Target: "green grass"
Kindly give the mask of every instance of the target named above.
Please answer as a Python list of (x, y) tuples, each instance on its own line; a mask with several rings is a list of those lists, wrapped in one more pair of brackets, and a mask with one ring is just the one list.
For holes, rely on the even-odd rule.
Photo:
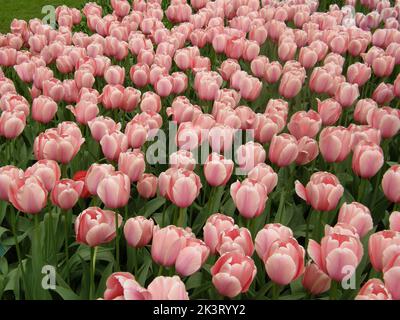
[(41, 12), (43, 6), (48, 5), (52, 5), (56, 7), (60, 5), (66, 5), (70, 7), (74, 7), (79, 8), (84, 3), (90, 1), (82, 0), (0, 0), (0, 32), (5, 33), (9, 32), (9, 28), (11, 21), (15, 18), (21, 19), (29, 21), (29, 19), (36, 18), (42, 18), (45, 16)]

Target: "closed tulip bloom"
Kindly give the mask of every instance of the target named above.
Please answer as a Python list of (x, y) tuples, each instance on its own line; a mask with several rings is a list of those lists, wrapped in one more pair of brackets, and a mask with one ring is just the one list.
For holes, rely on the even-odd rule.
[(395, 211), (393, 212), (392, 212), (389, 218), (390, 230), (391, 230), (395, 231), (400, 232), (400, 213), (399, 211)]
[(307, 137), (313, 138), (317, 135), (321, 127), (322, 121), (320, 115), (316, 112), (312, 110), (307, 111), (299, 111), (294, 114), (293, 115), (288, 125), (289, 132), (297, 139), (299, 139), (304, 136), (309, 136)]
[(189, 276), (193, 274), (199, 270), (206, 261), (209, 255), (210, 250), (203, 241), (195, 238), (187, 238), (185, 246), (179, 253), (177, 259), (175, 263), (175, 269), (177, 273), (183, 276)]
[(386, 288), (384, 283), (380, 279), (372, 278), (374, 279), (369, 279), (362, 287), (355, 298), (355, 300), (392, 300), (392, 297), (388, 289)]
[(221, 233), (234, 227), (234, 221), (232, 217), (224, 215), (219, 213), (215, 213), (210, 216), (207, 220), (203, 228), (203, 233), (204, 241), (210, 249), (211, 254), (215, 254), (217, 246), (219, 242), (220, 236)]
[(398, 75), (395, 80), (393, 85), (394, 85), (393, 89), (394, 91), (394, 95), (395, 93), (396, 97), (400, 97), (400, 75)]
[(367, 116), (367, 123), (373, 127), (380, 130), (383, 138), (391, 138), (397, 134), (400, 129), (400, 113), (398, 109), (394, 109), (389, 107), (383, 107), (381, 108), (377, 108), (370, 111)]
[(234, 165), (233, 161), (229, 159), (225, 159), (223, 156), (216, 153), (213, 153), (208, 156), (203, 168), (205, 177), (207, 181), (211, 186), (215, 187), (225, 185), (229, 180), (231, 176), (233, 171)]
[(26, 177), (31, 176), (36, 176), (42, 183), (48, 192), (52, 190), (57, 181), (59, 180), (61, 175), (61, 171), (59, 165), (54, 160), (50, 160), (44, 159), (45, 160), (40, 160), (30, 167), (26, 169), (25, 174)]
[(255, 140), (261, 143), (266, 143), (271, 142), (273, 136), (281, 132), (285, 124), (285, 120), (281, 116), (277, 114), (259, 114), (259, 113), (255, 115), (254, 120), (249, 120), (252, 122), (251, 126), (254, 131), (254, 136)]
[(287, 72), (288, 73), (284, 73), (281, 79), (279, 87), (279, 94), (286, 98), (286, 99), (290, 99), (296, 96), (300, 91), (302, 87), (302, 79), (299, 77)]
[(394, 96), (393, 85), (382, 82), (377, 86), (372, 94), (372, 99), (376, 101), (377, 103), (381, 105), (390, 103), (394, 98)]
[(397, 266), (390, 269), (384, 273), (384, 279), (385, 285), (388, 290), (391, 294), (394, 300), (400, 300), (400, 289), (399, 291), (400, 283), (400, 266)]
[(369, 98), (365, 98), (367, 99), (360, 99), (356, 104), (354, 112), (354, 120), (361, 124), (367, 124), (367, 117), (370, 110), (377, 109), (378, 107), (377, 103), (373, 100)]
[(333, 85), (333, 77), (331, 73), (327, 70), (324, 68), (320, 67), (316, 67), (311, 74), (310, 78), (309, 83), (310, 90), (315, 92), (318, 93), (329, 93)]
[(44, 96), (39, 96), (33, 100), (32, 107), (32, 119), (41, 123), (45, 124), (50, 122), (54, 117), (57, 112), (58, 108), (57, 104), (52, 98)]
[(41, 181), (35, 176), (29, 176), (16, 180), (15, 183), (10, 185), (10, 189), (8, 194), (9, 200), (16, 209), (22, 212), (30, 214), (36, 214), (40, 213), (42, 209), (46, 206), (48, 193)]
[(382, 55), (373, 60), (372, 64), (372, 68), (374, 73), (377, 77), (387, 77), (391, 75), (393, 71), (395, 63), (395, 58), (389, 55)]
[(111, 85), (107, 84), (109, 85), (104, 86), (102, 93), (99, 98), (103, 105), (106, 109), (113, 109), (122, 108), (122, 106), (124, 102), (124, 87), (120, 85)]
[(265, 71), (263, 79), (267, 82), (270, 83), (274, 83), (278, 81), (282, 74), (282, 68), (281, 64), (277, 61), (273, 61), (265, 65)]
[(158, 225), (153, 228), (153, 237), (151, 249), (151, 254), (154, 261), (158, 264), (168, 267), (174, 265), (178, 256), (180, 251), (185, 247), (186, 243), (186, 238), (190, 236), (188, 234), (184, 229), (171, 225), (161, 229)]
[(25, 114), (21, 111), (13, 111), (15, 112), (3, 111), (0, 117), (0, 136), (3, 136), (8, 139), (13, 139), (17, 137), (22, 133), (25, 128), (26, 124), (26, 118)]
[(400, 246), (400, 233), (395, 231), (389, 230), (384, 230), (375, 233), (370, 236), (368, 242), (368, 252), (370, 261), (374, 269), (379, 272), (382, 272), (385, 266), (384, 262), (386, 250), (393, 245)]
[(91, 120), (87, 123), (90, 129), (93, 139), (99, 142), (104, 135), (114, 133), (112, 132), (119, 131), (121, 128), (121, 124), (116, 122), (112, 119), (108, 117), (99, 116)]
[(59, 102), (64, 99), (65, 91), (63, 84), (60, 80), (53, 78), (54, 79), (44, 80), (42, 84), (43, 88), (43, 95), (46, 96), (51, 97), (54, 101)]
[(311, 177), (305, 188), (299, 181), (295, 181), (295, 188), (297, 195), (311, 205), (315, 210), (322, 211), (329, 211), (335, 209), (338, 203), (344, 192), (344, 188), (343, 187), (336, 176), (330, 173), (326, 172), (315, 172)]
[(119, 131), (116, 131), (110, 134), (105, 134), (100, 141), (101, 148), (103, 153), (108, 160), (113, 161), (118, 161), (120, 154), (126, 152), (128, 148), (128, 140), (127, 136), (123, 133)]
[(111, 85), (123, 85), (125, 78), (125, 68), (118, 66), (110, 66), (105, 70), (104, 74), (104, 78), (107, 83)]
[(309, 163), (315, 159), (316, 159), (319, 153), (318, 142), (314, 139), (304, 136), (298, 140), (298, 154), (295, 163), (299, 165), (304, 165)]
[(254, 168), (250, 170), (247, 176), (250, 179), (258, 182), (264, 185), (266, 189), (268, 194), (272, 192), (276, 186), (278, 181), (278, 176), (270, 166), (264, 163), (258, 163)]
[(195, 173), (191, 171), (186, 169), (181, 169), (171, 168), (166, 171), (160, 174), (159, 179), (159, 188), (161, 195), (165, 197), (172, 202), (177, 206), (181, 208), (185, 208), (191, 205), (198, 195), (202, 186), (199, 177)]
[(139, 180), (137, 182), (137, 190), (139, 194), (141, 197), (146, 199), (153, 198), (156, 194), (157, 192), (158, 178), (152, 174), (143, 174)]
[(319, 145), (320, 151), (325, 161), (330, 162), (340, 162), (346, 159), (349, 154), (351, 150), (351, 139), (352, 135), (349, 129), (340, 126), (338, 127), (327, 127), (322, 130), (319, 137)]
[(259, 78), (261, 78), (264, 76), (265, 72), (266, 64), (269, 63), (269, 59), (265, 56), (259, 56), (252, 60), (250, 66), (253, 75)]
[(145, 143), (147, 139), (148, 131), (144, 125), (140, 123), (130, 121), (126, 126), (125, 129), (125, 134), (127, 137), (129, 146), (133, 148), (139, 148)]
[(338, 85), (335, 95), (335, 100), (337, 100), (341, 105), (343, 108), (350, 107), (354, 103), (359, 96), (359, 92), (358, 85), (356, 84), (352, 84), (347, 82), (343, 82)]
[[(268, 199), (268, 190), (266, 186), (261, 182), (249, 178), (241, 182), (237, 181), (231, 185), (230, 192), (233, 200), (240, 214), (246, 218), (252, 218), (256, 217), (261, 214), (264, 210), (266, 202)], [(248, 201), (252, 202), (249, 205)]]
[(295, 238), (292, 237), (286, 240), (278, 240), (272, 243), (268, 252), (263, 258), (267, 274), (271, 279), (274, 282), (280, 285), (286, 285), (295, 280), (303, 274), (304, 270), (305, 249), (299, 244)]
[(293, 41), (288, 40), (281, 43), (278, 47), (278, 55), (280, 60), (284, 61), (293, 60), (294, 57), (296, 53), (297, 47), (296, 43)]
[(95, 78), (93, 74), (87, 70), (86, 69), (83, 69), (75, 71), (74, 75), (74, 79), (78, 88), (78, 89), (83, 88), (92, 88), (95, 82)]
[(211, 269), (212, 281), (218, 292), (222, 295), (232, 298), (241, 293), (247, 292), (251, 284), (255, 277), (257, 270), (253, 260), (249, 257), (237, 252), (230, 252), (224, 254), (219, 258)]
[(76, 121), (81, 124), (87, 125), (89, 121), (95, 119), (99, 112), (99, 108), (98, 108), (97, 104), (89, 102), (90, 101), (81, 100), (75, 107), (71, 106), (67, 106), (68, 109), (72, 112), (75, 117)]
[(297, 159), (298, 153), (298, 148), (297, 141), (295, 137), (289, 134), (284, 133), (280, 135), (275, 135), (272, 139), (269, 150), (269, 157), (270, 161), (280, 167), (284, 167), (289, 165)]
[(14, 68), (18, 75), (20, 79), (24, 82), (29, 83), (33, 81), (33, 76), (36, 69), (36, 65), (34, 62), (30, 61), (28, 62), (24, 62), (18, 65), (15, 65)]
[(382, 181), (382, 188), (385, 195), (388, 200), (395, 203), (400, 203), (400, 165), (394, 165), (388, 169), (383, 176)]
[(135, 248), (140, 248), (145, 246), (150, 243), (153, 234), (154, 222), (152, 219), (147, 219), (142, 216), (137, 216), (127, 220), (124, 226), (124, 235), (128, 245)]
[(318, 112), (321, 118), (322, 124), (327, 126), (331, 126), (336, 123), (339, 119), (342, 113), (342, 108), (340, 104), (334, 99), (330, 98), (322, 101), (317, 98), (318, 108)]
[(69, 179), (62, 179), (57, 182), (51, 192), (51, 200), (53, 204), (64, 210), (68, 210), (73, 208), (79, 199), (84, 187), (84, 181), (76, 181)]
[(250, 142), (240, 146), (239, 147), (236, 152), (237, 162), (241, 170), (247, 172), (254, 168), (257, 164), (265, 162), (266, 156), (266, 152), (261, 144), (250, 141)]
[(293, 237), (293, 233), (291, 229), (281, 224), (277, 223), (271, 223), (265, 225), (257, 234), (255, 240), (255, 246), (257, 254), (260, 258), (260, 259), (264, 261), (264, 257), (269, 253), (271, 246), (274, 242), (279, 240), (286, 241)]
[(28, 116), (30, 112), (29, 108), (29, 104), (28, 102), (24, 97), (13, 92), (6, 92), (1, 96), (0, 101), (0, 110), (10, 112), (10, 114), (14, 112), (17, 114), (17, 112), (23, 112), (25, 116)]
[(159, 96), (153, 92), (148, 91), (144, 93), (141, 100), (140, 107), (141, 111), (146, 112), (154, 112), (159, 113), (161, 109), (161, 100), (160, 96)]
[(315, 241), (311, 239), (308, 245), (308, 254), (316, 265), (333, 280), (338, 281), (342, 281), (344, 277), (352, 275), (355, 271), (363, 256), (363, 247), (358, 235), (347, 234), (344, 232), (334, 231), (324, 236), (319, 244)]
[(106, 289), (104, 293), (104, 300), (151, 300), (151, 294), (138, 283), (133, 275), (127, 272), (115, 272), (108, 277), (106, 283)]
[(106, 207), (111, 208), (119, 208), (127, 205), (130, 196), (131, 184), (128, 176), (121, 172), (117, 171), (110, 174), (103, 178), (98, 185), (97, 190), (97, 194)]
[(85, 180), (85, 185), (90, 193), (90, 194), (95, 195), (97, 195), (97, 188), (99, 183), (106, 177), (112, 173), (115, 172), (115, 167), (110, 164), (99, 164), (95, 163), (93, 164), (92, 164), (87, 172)]
[(169, 157), (169, 163), (171, 168), (183, 169), (187, 169), (193, 171), (195, 168), (197, 163), (195, 157), (194, 159), (193, 153), (187, 150), (183, 150), (181, 149), (176, 152), (172, 153)]
[(349, 83), (356, 84), (360, 87), (362, 86), (370, 79), (371, 75), (371, 69), (368, 65), (361, 63), (357, 62), (349, 66), (347, 70), (347, 80)]
[(356, 202), (350, 203), (344, 203), (340, 209), (338, 216), (338, 223), (344, 223), (354, 227), (361, 238), (365, 236), (373, 227), (373, 223), (370, 211), (367, 207), (360, 203)]
[(241, 68), (237, 61), (233, 59), (227, 59), (223, 61), (219, 69), (218, 70), (220, 74), (225, 81), (229, 81), (234, 73), (237, 71), (239, 71)]
[(118, 169), (124, 173), (129, 177), (131, 182), (135, 182), (139, 180), (142, 176), (145, 170), (145, 162), (143, 153), (138, 149), (132, 151), (122, 152), (118, 159)]
[[(115, 217), (116, 213), (109, 210), (103, 210), (97, 207), (89, 207), (78, 215), (75, 221), (75, 226), (76, 242), (84, 244), (93, 247), (111, 242), (115, 238), (116, 234)], [(118, 228), (122, 222), (122, 217), (118, 214)]]
[(328, 275), (323, 272), (318, 266), (318, 265), (314, 263), (310, 263), (306, 266), (302, 280), (302, 284), (305, 289), (309, 292), (314, 295), (318, 295), (323, 293), (329, 290), (331, 285), (331, 280)]
[(312, 48), (308, 47), (303, 47), (300, 49), (299, 56), (299, 61), (303, 67), (307, 69), (311, 68), (317, 63), (318, 59), (318, 55)]
[(131, 67), (130, 72), (130, 77), (132, 81), (135, 85), (137, 87), (143, 87), (149, 83), (150, 79), (150, 70), (148, 65), (143, 63), (139, 63)]
[(187, 290), (186, 292), (185, 283), (177, 276), (168, 277), (162, 276), (158, 276), (150, 283), (148, 287), (148, 291), (151, 295), (151, 300), (189, 300), (189, 296)]
[(371, 142), (362, 141), (355, 146), (352, 162), (352, 168), (355, 173), (362, 178), (368, 179), (374, 176), (380, 169), (384, 163), (384, 155), (382, 150), (380, 146), (376, 144)]
[(12, 185), (16, 183), (16, 182), (24, 177), (24, 173), (23, 170), (11, 165), (7, 165), (7, 166), (0, 167), (0, 200), (9, 201), (9, 199), (8, 195)]

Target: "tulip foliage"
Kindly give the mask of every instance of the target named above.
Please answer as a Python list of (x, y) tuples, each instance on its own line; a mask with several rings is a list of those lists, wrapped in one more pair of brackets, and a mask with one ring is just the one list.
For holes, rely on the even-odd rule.
[(84, 4), (80, 9), (61, 6), (56, 9), (56, 26), (45, 25), (39, 18), (26, 21), (14, 19), (7, 34), (0, 34), (0, 297), (6, 299), (106, 299), (144, 300), (225, 299), (400, 299), (400, 1), (331, 1), (217, 0), (100, 0)]

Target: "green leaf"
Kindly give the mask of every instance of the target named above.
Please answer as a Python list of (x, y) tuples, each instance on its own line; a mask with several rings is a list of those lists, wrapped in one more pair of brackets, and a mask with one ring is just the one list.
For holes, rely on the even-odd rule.
[(163, 197), (158, 197), (154, 199), (147, 202), (146, 203), (143, 208), (143, 217), (144, 215), (147, 219), (149, 217), (161, 207), (163, 206), (166, 201), (167, 200)]

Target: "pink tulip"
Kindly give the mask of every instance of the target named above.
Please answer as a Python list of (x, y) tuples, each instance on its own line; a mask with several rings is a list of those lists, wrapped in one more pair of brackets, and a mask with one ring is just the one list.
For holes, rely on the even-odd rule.
[(311, 48), (307, 47), (303, 47), (300, 49), (299, 56), (299, 61), (303, 67), (307, 69), (311, 68), (317, 63), (318, 59), (318, 54)]
[(36, 65), (34, 62), (30, 61), (28, 62), (24, 62), (20, 64), (14, 66), (14, 68), (16, 71), (20, 79), (24, 82), (29, 83), (33, 81), (33, 76), (36, 69)]
[(269, 157), (270, 161), (280, 167), (284, 167), (289, 165), (297, 159), (298, 153), (298, 149), (297, 142), (296, 138), (288, 134), (284, 133), (280, 135), (275, 135), (272, 139), (269, 150)]
[(295, 181), (295, 188), (297, 195), (311, 205), (315, 210), (322, 211), (330, 211), (336, 208), (337, 205), (344, 192), (344, 188), (343, 187), (336, 176), (330, 173), (326, 172), (315, 172), (311, 177), (305, 188), (299, 181)]
[(138, 149), (132, 151), (122, 152), (118, 159), (118, 170), (126, 174), (129, 178), (131, 182), (137, 182), (142, 176), (145, 170), (145, 165), (144, 154)]
[(97, 141), (97, 142), (101, 141), (101, 140), (104, 135), (108, 135), (121, 129), (121, 125), (120, 123), (116, 124), (113, 119), (112, 119), (108, 117), (99, 116), (87, 122), (90, 129), (93, 139)]
[(0, 101), (0, 108), (2, 111), (15, 112), (23, 112), (26, 117), (28, 116), (30, 111), (29, 108), (29, 104), (27, 100), (22, 96), (12, 92), (6, 92), (5, 94), (1, 96)]
[(349, 83), (356, 84), (360, 87), (362, 86), (370, 79), (371, 75), (371, 69), (368, 65), (357, 62), (349, 66), (347, 70), (347, 80)]
[(384, 279), (385, 285), (388, 290), (391, 294), (394, 300), (400, 300), (400, 289), (399, 291), (400, 285), (400, 266), (397, 266), (390, 269), (384, 273)]
[(372, 99), (376, 101), (379, 105), (388, 104), (394, 99), (394, 94), (393, 85), (382, 82), (375, 89), (372, 94)]
[(393, 86), (394, 94), (397, 96), (395, 97), (400, 97), (400, 75), (398, 75), (395, 80), (394, 83), (394, 88)]
[(352, 160), (352, 168), (355, 173), (362, 178), (368, 179), (374, 176), (380, 169), (384, 163), (384, 155), (382, 150), (380, 146), (370, 142), (361, 141), (355, 148)]
[(143, 87), (149, 83), (150, 71), (150, 70), (147, 64), (141, 63), (139, 63), (131, 67), (130, 72), (130, 77), (133, 83), (138, 87)]
[(221, 255), (228, 252), (238, 252), (242, 253), (247, 256), (251, 256), (254, 251), (254, 245), (251, 236), (250, 231), (244, 227), (240, 228), (236, 225), (228, 229), (221, 231), (219, 235), (218, 243), (216, 247), (216, 251)]
[(49, 192), (53, 189), (56, 183), (60, 179), (61, 173), (60, 168), (55, 161), (51, 160), (43, 159), (45, 160), (40, 160), (30, 167), (26, 169), (25, 174), (26, 177), (32, 176), (36, 176), (42, 183), (45, 188)]
[(372, 265), (375, 270), (381, 272), (384, 270), (386, 262), (385, 259), (385, 255), (387, 254), (387, 250), (393, 245), (400, 246), (400, 233), (395, 231), (388, 230), (384, 230), (375, 233), (370, 236), (368, 243), (368, 251), (370, 260)]
[(228, 125), (219, 124), (215, 124), (209, 131), (208, 138), (210, 146), (212, 150), (212, 151), (221, 153), (232, 148), (233, 143), (235, 131), (235, 129), (234, 129)]
[(400, 232), (400, 213), (399, 211), (395, 211), (391, 213), (390, 218), (389, 216), (390, 230), (391, 230), (395, 231)]
[(387, 77), (391, 75), (393, 71), (395, 63), (395, 61), (394, 57), (387, 55), (382, 55), (373, 60), (372, 64), (372, 68), (374, 73), (377, 77)]
[(294, 41), (286, 40), (287, 41), (283, 41), (278, 47), (278, 53), (279, 59), (285, 62), (286, 61), (293, 60), (294, 57), (296, 53), (297, 47), (296, 43)]
[(0, 65), (5, 66), (12, 66), (16, 64), (17, 54), (17, 50), (13, 48), (0, 48)]
[(160, 194), (165, 197), (172, 202), (177, 206), (181, 208), (185, 208), (191, 205), (198, 195), (202, 186), (199, 177), (195, 173), (191, 171), (186, 169), (181, 169), (171, 168), (166, 171), (161, 173), (159, 177), (159, 186)]
[(42, 84), (43, 90), (43, 95), (52, 98), (54, 101), (59, 102), (64, 99), (65, 93), (65, 89), (62, 82), (60, 80), (52, 78), (54, 79), (44, 80)]
[(295, 163), (299, 165), (304, 165), (309, 163), (314, 160), (318, 156), (319, 152), (318, 144), (316, 140), (313, 139), (306, 136), (305, 136), (298, 140), (298, 154)]
[(184, 229), (171, 225), (161, 229), (158, 225), (153, 228), (153, 237), (151, 249), (151, 254), (154, 261), (158, 264), (168, 267), (174, 265), (178, 256), (180, 252), (186, 245), (186, 238), (191, 237)]
[(285, 120), (277, 114), (256, 114), (251, 126), (254, 131), (254, 136), (255, 140), (261, 143), (266, 143), (271, 142), (273, 136), (277, 134), (282, 131), (285, 125)]
[(10, 184), (10, 188), (8, 194), (9, 200), (16, 209), (22, 212), (30, 214), (36, 214), (40, 213), (42, 209), (46, 206), (48, 193), (40, 180), (35, 176), (29, 176), (16, 180), (14, 184)]
[(268, 198), (267, 192), (268, 191), (264, 184), (262, 184), (254, 180), (249, 179), (245, 179), (242, 183), (238, 181), (232, 184), (230, 190), (231, 196), (239, 212), (243, 217), (248, 218), (253, 218), (258, 216), (264, 211), (266, 202)]
[(295, 76), (289, 72), (285, 72), (287, 73), (284, 73), (281, 79), (279, 87), (279, 94), (286, 98), (286, 99), (290, 99), (296, 96), (300, 91), (302, 87), (302, 80), (299, 76)]
[(342, 113), (342, 109), (341, 105), (334, 99), (330, 98), (322, 101), (318, 99), (317, 98), (318, 106), (318, 112), (321, 118), (322, 124), (324, 125), (331, 126), (336, 123), (339, 119)]
[(189, 296), (186, 290), (184, 282), (177, 276), (167, 277), (162, 276), (158, 276), (150, 283), (148, 287), (148, 291), (151, 295), (151, 300), (189, 300)]
[(110, 66), (105, 70), (104, 75), (104, 77), (107, 83), (111, 85), (123, 85), (125, 78), (125, 68), (118, 66)]
[(319, 145), (320, 151), (325, 161), (330, 162), (341, 162), (345, 160), (349, 154), (351, 150), (351, 133), (349, 129), (340, 126), (338, 127), (327, 127), (322, 130), (319, 137)]
[(383, 283), (380, 279), (372, 278), (374, 279), (369, 279), (362, 287), (355, 298), (355, 300), (392, 300), (392, 297), (390, 293)]
[(269, 253), (271, 246), (275, 241), (286, 241), (293, 237), (293, 233), (291, 229), (281, 224), (277, 223), (271, 223), (265, 225), (257, 234), (255, 240), (255, 246), (257, 254), (260, 258), (260, 259), (264, 261), (264, 257)]
[(356, 100), (359, 96), (358, 84), (352, 84), (347, 82), (343, 82), (338, 85), (338, 86), (335, 93), (335, 100), (337, 100), (343, 108), (346, 108), (351, 106)]
[(143, 94), (140, 106), (141, 111), (150, 113), (152, 112), (159, 113), (161, 109), (161, 100), (160, 96), (159, 96), (153, 92), (148, 91)]
[(106, 284), (106, 289), (104, 293), (104, 300), (151, 300), (151, 294), (138, 283), (133, 275), (127, 272), (115, 272), (108, 277)]
[(26, 118), (25, 114), (21, 111), (17, 111), (11, 112), (7, 111), (3, 111), (0, 117), (0, 136), (3, 136), (8, 139), (13, 139), (17, 137), (22, 133), (25, 128), (26, 124)]
[(81, 194), (84, 187), (84, 181), (77, 181), (69, 179), (63, 179), (58, 181), (57, 181), (51, 193), (51, 200), (54, 205), (64, 210), (68, 210), (73, 208), (79, 199)]
[(108, 164), (99, 164), (96, 163), (92, 164), (87, 172), (85, 180), (85, 185), (90, 193), (91, 194), (93, 195), (97, 195), (97, 189), (100, 182), (106, 177), (111, 174), (115, 172), (115, 169), (112, 165)]
[(258, 163), (253, 169), (249, 171), (248, 176), (249, 179), (256, 181), (264, 185), (266, 189), (268, 194), (271, 193), (276, 186), (278, 181), (278, 176), (273, 170), (271, 167), (264, 163)]
[(385, 195), (388, 200), (395, 203), (400, 203), (400, 166), (398, 165), (393, 165), (387, 170), (383, 176), (382, 181), (382, 188)]
[(44, 96), (39, 96), (33, 100), (32, 107), (32, 118), (36, 121), (40, 122), (41, 123), (49, 123), (54, 117), (57, 111), (58, 107), (55, 101), (51, 98)]
[(152, 239), (154, 223), (152, 219), (147, 219), (141, 216), (137, 216), (127, 220), (124, 226), (124, 232), (125, 238), (129, 246), (136, 248), (140, 248), (146, 246)]
[(187, 238), (185, 246), (179, 253), (176, 260), (175, 265), (175, 269), (177, 273), (183, 276), (189, 276), (193, 274), (199, 270), (206, 261), (209, 255), (210, 250), (203, 241), (198, 239), (192, 238)]
[(152, 198), (156, 195), (157, 191), (158, 179), (155, 175), (144, 173), (141, 177), (137, 182), (137, 190), (140, 196), (143, 198), (147, 199)]
[(333, 85), (333, 75), (324, 68), (322, 67), (316, 67), (311, 74), (310, 78), (309, 83), (310, 90), (315, 92), (318, 93), (329, 93)]
[(214, 187), (224, 185), (228, 182), (231, 176), (233, 171), (234, 165), (233, 161), (229, 159), (225, 159), (223, 156), (216, 153), (211, 153), (204, 164), (204, 174), (207, 181), (210, 185)]
[(211, 253), (214, 254), (216, 253), (216, 249), (218, 245), (221, 233), (234, 227), (234, 220), (230, 217), (219, 213), (215, 213), (208, 218), (203, 228), (204, 241), (209, 248)]
[(241, 68), (237, 61), (233, 59), (227, 59), (223, 61), (219, 69), (218, 70), (220, 74), (225, 81), (229, 81), (234, 73), (237, 71), (239, 71)]
[(282, 67), (278, 61), (272, 61), (265, 66), (264, 80), (268, 82), (269, 83), (274, 83), (278, 81), (282, 74)]
[(328, 275), (327, 275), (319, 268), (317, 264), (313, 263), (310, 263), (306, 266), (303, 277), (302, 282), (303, 287), (313, 295), (318, 295), (323, 293), (329, 290), (331, 285), (331, 280)]
[(0, 200), (9, 201), (9, 197), (8, 195), (12, 185), (16, 184), (19, 180), (23, 179), (24, 175), (24, 174), (23, 170), (19, 169), (14, 166), (10, 165), (0, 167)]
[(257, 270), (253, 260), (249, 257), (237, 252), (229, 252), (220, 257), (211, 269), (212, 281), (218, 292), (222, 295), (232, 298), (243, 292), (247, 292), (251, 284), (255, 277)]
[(102, 179), (99, 183), (97, 187), (97, 194), (106, 207), (111, 208), (119, 208), (127, 205), (130, 195), (130, 182), (129, 177), (120, 171), (116, 171), (109, 174)]
[(354, 202), (350, 204), (344, 203), (340, 209), (338, 217), (338, 223), (344, 223), (354, 227), (361, 238), (365, 236), (373, 227), (373, 223), (370, 211), (367, 207), (360, 203)]
[(307, 251), (314, 263), (333, 280), (340, 281), (346, 276), (353, 275), (363, 256), (363, 246), (357, 235), (347, 234), (345, 232), (333, 231), (323, 237), (320, 244), (311, 239), (309, 242)]
[(102, 151), (106, 158), (111, 161), (117, 161), (119, 158), (120, 154), (126, 152), (128, 148), (128, 140), (125, 134), (119, 131), (116, 131), (110, 134), (105, 134), (100, 141), (100, 146), (101, 144)]
[(183, 150), (181, 149), (176, 152), (172, 153), (169, 157), (169, 163), (171, 168), (182, 169), (186, 169), (192, 171), (195, 169), (197, 163), (196, 160), (193, 155), (191, 151)]
[(294, 114), (291, 118), (290, 122), (288, 124), (288, 128), (290, 132), (296, 139), (300, 139), (301, 137), (306, 136), (313, 138), (317, 135), (320, 129), (322, 121), (320, 115), (316, 112), (312, 110), (306, 111), (299, 111)]
[(263, 262), (265, 263), (266, 272), (272, 281), (280, 285), (286, 285), (296, 279), (304, 273), (304, 265), (305, 251), (303, 247), (299, 245), (295, 238), (292, 237), (287, 240), (277, 240), (272, 243), (269, 250), (263, 258)]
[(391, 138), (399, 132), (400, 128), (400, 114), (399, 110), (388, 107), (384, 107), (380, 108), (376, 108), (367, 113), (367, 123), (372, 127), (380, 130), (383, 138)]
[(78, 123), (86, 125), (90, 121), (94, 119), (95, 119), (99, 112), (99, 108), (98, 108), (97, 104), (89, 102), (90, 101), (81, 100), (75, 107), (71, 106), (67, 106), (68, 109), (72, 112), (75, 117), (75, 118)]
[(369, 98), (365, 98), (367, 99), (360, 99), (356, 104), (354, 112), (354, 120), (361, 124), (367, 124), (367, 117), (370, 110), (377, 109), (378, 107), (377, 103), (373, 100)]
[[(115, 217), (116, 213), (108, 210), (103, 210), (97, 207), (89, 207), (79, 214), (75, 221), (75, 226), (76, 242), (84, 244), (93, 247), (111, 242), (115, 238), (116, 234)], [(118, 214), (118, 228), (122, 222), (122, 217)]]
[(261, 144), (255, 143), (251, 141), (241, 146), (240, 145), (236, 152), (237, 162), (239, 165), (241, 170), (247, 172), (254, 168), (257, 164), (265, 162), (266, 157), (266, 153), (264, 149)]

